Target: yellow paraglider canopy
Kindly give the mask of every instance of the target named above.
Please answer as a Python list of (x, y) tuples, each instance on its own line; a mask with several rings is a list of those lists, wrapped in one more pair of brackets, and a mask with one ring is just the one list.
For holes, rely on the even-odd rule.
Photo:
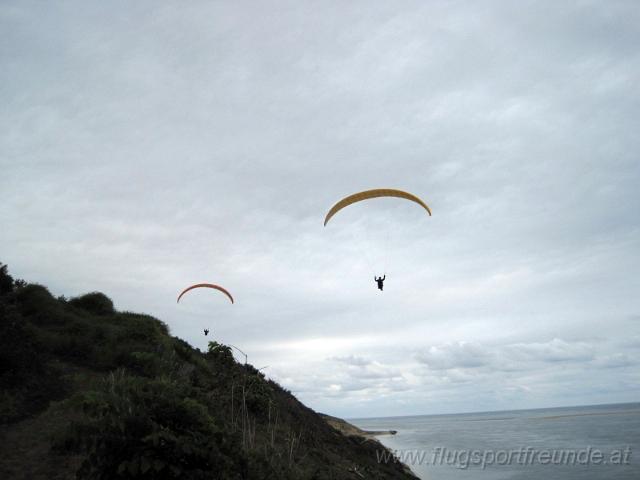
[(410, 193), (395, 189), (372, 189), (347, 196), (335, 204), (326, 215), (324, 222), (324, 226), (326, 226), (330, 219), (340, 210), (354, 203), (373, 198), (384, 197), (395, 197), (405, 199), (416, 203), (423, 207), (431, 217), (431, 209), (420, 198)]

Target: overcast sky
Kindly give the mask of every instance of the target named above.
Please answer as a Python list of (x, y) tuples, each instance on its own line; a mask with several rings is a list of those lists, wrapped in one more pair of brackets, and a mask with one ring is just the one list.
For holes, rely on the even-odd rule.
[[(246, 351), (248, 360), (316, 410), (347, 417), (386, 416), (638, 401), (640, 392), (640, 4), (635, 1), (462, 1), (86, 2), (31, 2), (20, 0), (0, 3), (0, 259), (15, 277), (47, 285), (54, 295), (74, 296), (97, 290), (110, 296), (118, 309), (150, 313), (168, 324), (173, 334), (204, 350), (210, 337)], [(433, 210), (432, 218), (411, 202), (381, 198), (347, 208), (323, 228), (323, 217), (334, 202), (351, 193), (375, 187), (403, 188), (421, 197)], [(193, 291), (176, 305), (178, 291), (197, 281), (223, 284), (237, 298), (234, 306), (216, 291)], [(387, 273), (384, 293), (377, 290), (372, 275)]]

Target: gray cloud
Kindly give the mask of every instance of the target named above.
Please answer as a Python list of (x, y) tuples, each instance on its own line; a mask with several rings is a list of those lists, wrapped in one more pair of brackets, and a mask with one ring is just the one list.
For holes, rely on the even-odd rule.
[(425, 364), (432, 369), (440, 370), (460, 367), (465, 368), (478, 367), (486, 365), (491, 359), (491, 352), (479, 345), (462, 342), (452, 344), (448, 344), (440, 346), (432, 346), (427, 350), (416, 355), (418, 361)]
[(364, 367), (371, 364), (371, 361), (364, 358), (352, 355), (342, 357), (332, 357), (328, 360), (331, 360), (349, 365), (360, 367)]

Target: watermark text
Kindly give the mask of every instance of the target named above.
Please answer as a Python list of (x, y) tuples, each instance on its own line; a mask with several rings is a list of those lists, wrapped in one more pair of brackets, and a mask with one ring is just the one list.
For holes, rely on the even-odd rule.
[(432, 465), (436, 466), (447, 465), (462, 469), (477, 467), (484, 469), (489, 466), (524, 465), (629, 465), (631, 458), (631, 450), (630, 446), (605, 452), (600, 449), (589, 446), (578, 449), (543, 449), (531, 447), (523, 447), (506, 450), (496, 450), (452, 449), (437, 446), (431, 449), (417, 450), (377, 450), (376, 454), (378, 463), (386, 463), (399, 462), (409, 465)]

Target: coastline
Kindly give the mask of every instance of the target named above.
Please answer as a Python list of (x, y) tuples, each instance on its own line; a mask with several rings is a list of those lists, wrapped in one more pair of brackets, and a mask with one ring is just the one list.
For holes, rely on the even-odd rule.
[(330, 425), (335, 429), (347, 436), (355, 436), (367, 439), (373, 439), (378, 436), (387, 435), (394, 435), (398, 432), (395, 430), (389, 430), (373, 431), (363, 430), (343, 419), (322, 413), (318, 414)]
[[(384, 449), (391, 454), (394, 454), (390, 449), (382, 444), (376, 437), (381, 436), (398, 434), (396, 430), (382, 430), (378, 431), (364, 430), (350, 423), (343, 419), (322, 413), (318, 413), (329, 425), (342, 434), (349, 437), (354, 437), (362, 439), (362, 443), (369, 441), (375, 442), (380, 449)], [(420, 479), (411, 469), (407, 464), (398, 461), (402, 466), (405, 473), (412, 476), (417, 479)]]

